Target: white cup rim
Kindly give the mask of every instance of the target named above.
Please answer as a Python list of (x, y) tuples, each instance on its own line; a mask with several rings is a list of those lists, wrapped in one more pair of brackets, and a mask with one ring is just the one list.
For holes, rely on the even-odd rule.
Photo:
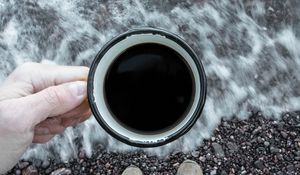
[[(191, 128), (200, 116), (204, 106), (206, 95), (206, 76), (202, 64), (193, 50), (179, 37), (164, 30), (151, 28), (139, 28), (124, 33), (114, 38), (105, 45), (96, 56), (91, 66), (88, 78), (88, 99), (94, 116), (98, 122), (110, 135), (123, 142), (130, 145), (140, 147), (152, 147), (164, 145), (178, 138), (190, 130)], [(168, 47), (173, 47), (173, 50), (177, 51), (185, 60), (191, 68), (195, 81), (195, 96), (190, 110), (184, 120), (171, 130), (167, 130), (166, 132), (155, 135), (147, 135), (139, 133), (135, 133), (123, 127), (115, 121), (110, 113), (105, 101), (103, 87), (105, 75), (110, 65), (119, 54), (130, 47), (138, 44), (149, 43), (153, 43), (162, 44)]]

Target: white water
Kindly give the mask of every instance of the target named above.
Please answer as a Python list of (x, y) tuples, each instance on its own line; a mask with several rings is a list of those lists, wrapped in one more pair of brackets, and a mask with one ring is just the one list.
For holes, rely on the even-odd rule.
[[(179, 35), (187, 41), (195, 50), (204, 65), (208, 79), (208, 94), (206, 104), (202, 116), (190, 132), (173, 143), (157, 148), (145, 149), (149, 154), (164, 155), (176, 150), (190, 151), (196, 148), (205, 138), (209, 138), (222, 119), (229, 119), (234, 116), (244, 120), (251, 115), (251, 111), (261, 110), (268, 117), (279, 118), (282, 112), (300, 110), (300, 43), (299, 36), (300, 32), (299, 13), (300, 6), (297, 0), (285, 1), (257, 1), (232, 1), (188, 0), (182, 2), (178, 0), (170, 1), (149, 0), (149, 1), (136, 0), (102, 1), (98, 2), (90, 0), (50, 0), (29, 1), (9, 0), (4, 2), (0, 0), (0, 82), (4, 79), (15, 67), (27, 61), (32, 61), (64, 65), (90, 65), (94, 57), (103, 45), (114, 36), (131, 28), (142, 26), (149, 26), (162, 28)], [(78, 145), (82, 145), (89, 156), (93, 153), (92, 144), (101, 143), (110, 151), (132, 151), (137, 149), (119, 142), (108, 135), (97, 123), (93, 117), (76, 128), (68, 128), (62, 136), (58, 136), (45, 145), (33, 145), (23, 157), (28, 158), (34, 158), (43, 159), (54, 156), (66, 161), (78, 154)]]

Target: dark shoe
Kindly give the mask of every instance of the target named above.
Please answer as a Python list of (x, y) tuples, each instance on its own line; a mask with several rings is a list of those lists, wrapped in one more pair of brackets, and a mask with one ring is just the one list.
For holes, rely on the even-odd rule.
[(203, 173), (201, 167), (194, 161), (189, 160), (185, 160), (179, 167), (177, 173), (177, 175), (203, 175)]
[(123, 175), (143, 175), (142, 171), (137, 167), (135, 166), (130, 165), (132, 166), (127, 167), (122, 174)]

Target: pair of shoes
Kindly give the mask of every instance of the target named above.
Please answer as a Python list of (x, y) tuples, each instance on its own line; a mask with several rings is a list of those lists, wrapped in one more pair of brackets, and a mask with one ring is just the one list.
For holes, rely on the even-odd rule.
[[(200, 167), (196, 162), (189, 160), (185, 160), (179, 167), (177, 173), (177, 175), (203, 175), (202, 169)], [(122, 175), (143, 175), (142, 171), (137, 167), (133, 166), (129, 166), (131, 167), (126, 168)]]

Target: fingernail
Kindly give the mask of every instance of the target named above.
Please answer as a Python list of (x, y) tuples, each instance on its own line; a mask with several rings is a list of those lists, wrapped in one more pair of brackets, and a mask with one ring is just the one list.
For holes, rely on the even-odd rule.
[(86, 82), (80, 81), (72, 83), (69, 86), (69, 88), (71, 92), (74, 96), (81, 96), (85, 95), (87, 87)]

